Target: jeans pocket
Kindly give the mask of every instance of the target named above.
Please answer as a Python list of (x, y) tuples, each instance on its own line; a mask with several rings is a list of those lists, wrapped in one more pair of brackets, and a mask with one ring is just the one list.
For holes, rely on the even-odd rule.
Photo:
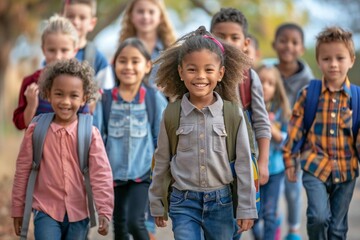
[(218, 204), (222, 206), (225, 206), (232, 205), (232, 196), (233, 195), (229, 194), (225, 196), (220, 196), (218, 199)]
[(184, 194), (181, 194), (172, 192), (170, 196), (170, 205), (177, 205), (183, 202), (185, 198), (184, 199)]

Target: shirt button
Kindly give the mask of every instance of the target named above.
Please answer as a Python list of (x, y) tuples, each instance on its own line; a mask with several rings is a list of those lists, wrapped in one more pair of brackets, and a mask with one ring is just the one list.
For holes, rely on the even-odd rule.
[(203, 166), (200, 167), (203, 172), (205, 170), (205, 166), (201, 165)]
[(337, 183), (341, 180), (339, 178), (335, 178), (335, 183)]
[(224, 128), (223, 133), (226, 134), (226, 130)]
[(331, 136), (332, 135), (336, 132), (332, 129), (330, 131)]
[(334, 97), (332, 100), (333, 103), (336, 103), (336, 99)]
[(204, 136), (204, 134), (200, 134), (200, 136), (198, 137), (203, 138)]
[(200, 149), (200, 152), (203, 153), (206, 151), (204, 149)]
[(332, 118), (335, 118), (336, 117), (336, 113), (334, 112), (332, 112), (331, 115)]
[(181, 129), (180, 128), (179, 133), (183, 133), (183, 131), (185, 130)]

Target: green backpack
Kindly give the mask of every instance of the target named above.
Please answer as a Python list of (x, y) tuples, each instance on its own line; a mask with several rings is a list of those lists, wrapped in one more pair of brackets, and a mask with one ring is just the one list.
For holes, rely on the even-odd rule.
[[(236, 156), (236, 143), (237, 135), (240, 124), (241, 118), (239, 113), (240, 107), (236, 104), (229, 101), (224, 100), (223, 111), (224, 119), (224, 123), (227, 134), (226, 142), (227, 152), (229, 159), (230, 164), (234, 174), (234, 163)], [(164, 111), (164, 121), (170, 147), (170, 151), (171, 157), (175, 155), (177, 150), (178, 138), (176, 131), (179, 127), (181, 107), (181, 100), (174, 101), (176, 102), (169, 103)], [(164, 217), (167, 221), (168, 217), (168, 205), (171, 188), (173, 181), (171, 174), (171, 170), (169, 169), (166, 174), (163, 184), (164, 194), (162, 202), (164, 206)], [(233, 181), (231, 185), (234, 210), (236, 209), (237, 205), (237, 187), (236, 185), (237, 181)], [(153, 167), (155, 162), (153, 158)], [(234, 215), (237, 212), (234, 211)]]

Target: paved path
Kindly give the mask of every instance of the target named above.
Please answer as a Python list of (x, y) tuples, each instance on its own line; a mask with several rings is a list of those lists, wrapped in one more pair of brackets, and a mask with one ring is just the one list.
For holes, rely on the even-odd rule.
[[(349, 212), (349, 223), (348, 240), (360, 240), (360, 229), (359, 225), (360, 219), (360, 183), (358, 178), (353, 198), (351, 204)], [(161, 228), (157, 229), (157, 235), (156, 233), (157, 240), (174, 240), (173, 235), (171, 229), (171, 223), (168, 223), (168, 226), (165, 228)], [(306, 225), (306, 219), (305, 215), (306, 207), (306, 198), (304, 190), (303, 192), (303, 202), (302, 221), (301, 232), (303, 239), (307, 239), (306, 230), (305, 223)], [(102, 237), (96, 234), (93, 229), (90, 239), (93, 240), (108, 240), (113, 239), (112, 234), (110, 234), (106, 237)], [(249, 233), (245, 233), (240, 240), (251, 240), (252, 238)], [(280, 207), (285, 214), (285, 203), (283, 198), (280, 202)], [(282, 224), (282, 235), (286, 235), (286, 225)]]

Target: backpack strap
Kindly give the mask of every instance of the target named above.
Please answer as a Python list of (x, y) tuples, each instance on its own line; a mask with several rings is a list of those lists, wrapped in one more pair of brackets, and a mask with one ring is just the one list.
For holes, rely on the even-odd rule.
[(85, 47), (84, 52), (84, 61), (85, 59), (94, 70), (95, 70), (95, 63), (96, 51), (96, 47), (94, 43), (90, 41), (88, 41)]
[(311, 80), (307, 88), (307, 93), (304, 105), (303, 128), (304, 128), (303, 132), (303, 136), (299, 141), (294, 143), (294, 145), (292, 149), (292, 154), (298, 153), (300, 151), (304, 144), (307, 137), (308, 132), (315, 118), (317, 109), (318, 107), (318, 103), (321, 92), (321, 88), (322, 84), (321, 80)]
[(78, 154), (80, 169), (84, 176), (85, 186), (88, 202), (88, 207), (90, 215), (90, 227), (96, 226), (96, 222), (94, 204), (92, 190), (90, 182), (89, 169), (89, 153), (92, 135), (92, 127), (93, 117), (89, 114), (79, 114), (78, 121)]
[(355, 143), (360, 125), (359, 121), (360, 121), (359, 115), (360, 113), (359, 96), (360, 98), (360, 87), (355, 85), (351, 84), (351, 95), (352, 93), (351, 101), (351, 105), (350, 103), (353, 112), (352, 115), (353, 124), (352, 131), (353, 131), (354, 143)]
[(236, 156), (236, 145), (237, 135), (240, 124), (241, 119), (239, 113), (240, 107), (234, 103), (224, 100), (223, 103), (223, 112), (225, 129), (227, 134), (226, 141), (227, 151), (229, 159), (229, 162), (233, 162), (235, 160)]
[(176, 135), (176, 131), (179, 127), (180, 122), (181, 102), (180, 98), (174, 102), (170, 103), (169, 102), (164, 112), (164, 119), (166, 131), (168, 136), (170, 149), (171, 157), (175, 155), (176, 153), (177, 146), (178, 142), (178, 136)]
[(54, 117), (54, 113), (46, 113), (36, 116), (31, 122), (37, 122), (36, 126), (35, 126), (32, 138), (33, 142), (33, 162), (27, 185), (25, 204), (23, 219), (20, 238), (24, 240), (27, 239), (27, 235), (30, 219), (32, 209), (33, 195), (36, 180), (42, 156), (44, 143), (48, 129)]

